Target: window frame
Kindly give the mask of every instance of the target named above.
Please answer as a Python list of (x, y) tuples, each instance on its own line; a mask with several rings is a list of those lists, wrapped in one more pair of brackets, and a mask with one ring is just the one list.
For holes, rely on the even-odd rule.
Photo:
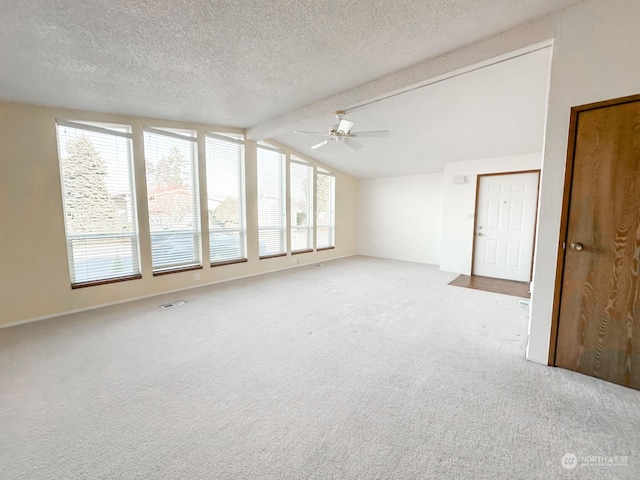
[[(151, 193), (149, 177), (150, 171), (148, 157), (150, 150), (147, 144), (146, 134), (154, 135), (171, 138), (178, 140), (191, 142), (190, 146), (192, 150), (189, 169), (192, 175), (190, 189), (194, 225), (192, 229), (168, 229), (164, 231), (155, 231), (152, 225), (150, 204), (148, 203), (147, 213), (149, 229), (152, 271), (153, 276), (157, 276), (203, 269), (202, 227), (200, 207), (200, 201), (198, 132), (194, 129), (186, 129), (166, 127), (158, 127), (144, 126), (142, 147), (144, 154), (144, 161), (146, 174), (145, 179), (147, 190), (147, 202), (151, 201)], [(156, 266), (153, 253), (154, 245), (154, 236), (160, 238), (166, 236), (170, 238), (176, 236), (193, 236), (193, 244), (194, 254), (193, 261), (178, 262)]]
[[(336, 178), (335, 174), (318, 168), (316, 172), (316, 250), (319, 251), (330, 250), (335, 248), (335, 232), (336, 228), (335, 211)], [(318, 197), (319, 190), (318, 185), (321, 176), (324, 176), (330, 179), (329, 197), (328, 201), (329, 209), (329, 218), (327, 224), (320, 224), (318, 218), (322, 212), (320, 211)], [(329, 240), (327, 245), (320, 245), (319, 239), (320, 230), (327, 228)]]
[[(209, 237), (209, 261), (211, 267), (215, 267), (240, 263), (246, 263), (248, 260), (246, 199), (246, 148), (244, 136), (240, 134), (232, 136), (216, 132), (205, 132), (204, 138), (205, 146), (205, 153), (207, 201), (212, 193), (209, 187), (212, 180), (213, 173), (208, 152), (208, 147), (207, 140), (211, 139), (215, 141), (231, 143), (240, 146), (240, 151), (238, 161), (238, 176), (237, 181), (238, 195), (239, 223), (240, 225), (238, 229), (217, 229), (212, 227), (210, 219), (208, 217), (207, 226)], [(212, 234), (216, 231), (228, 232), (237, 230), (240, 238), (239, 246), (240, 256), (233, 258), (218, 260), (213, 259), (214, 251), (211, 244)]]
[[(256, 207), (258, 215), (258, 252), (260, 260), (285, 256), (287, 256), (288, 242), (287, 235), (288, 231), (287, 194), (287, 155), (285, 151), (271, 146), (258, 143), (256, 150), (256, 195), (257, 203)], [(260, 150), (263, 150), (275, 153), (279, 155), (279, 179), (276, 179), (280, 185), (280, 192), (279, 199), (280, 203), (279, 208), (280, 224), (276, 226), (261, 226), (260, 200), (261, 196), (260, 189)], [(278, 230), (280, 234), (281, 248), (278, 252), (261, 254), (261, 250), (260, 245), (262, 241), (261, 236), (261, 232), (269, 231)]]
[[(291, 255), (314, 252), (316, 240), (315, 235), (315, 192), (316, 194), (315, 182), (316, 168), (310, 163), (291, 155), (289, 163), (289, 198), (291, 206), (290, 211), (290, 226), (289, 230), (291, 246)], [(309, 187), (306, 200), (306, 213), (307, 225), (303, 227), (298, 227), (297, 222), (297, 218), (294, 218), (294, 201), (293, 194), (294, 190), (293, 181), (292, 183), (294, 166), (302, 167), (309, 170), (307, 176)], [(294, 239), (295, 231), (306, 230), (307, 246), (303, 248), (294, 249)]]
[[(70, 285), (72, 289), (76, 289), (140, 279), (142, 278), (142, 271), (140, 257), (140, 239), (135, 181), (135, 169), (133, 135), (131, 125), (102, 122), (74, 121), (58, 118), (55, 119), (62, 200), (62, 204), (64, 216), (65, 240), (67, 252)], [(126, 214), (130, 219), (130, 232), (98, 232), (78, 234), (70, 234), (69, 215), (68, 206), (65, 189), (65, 168), (63, 164), (63, 150), (61, 128), (67, 128), (128, 139), (128, 144), (124, 150), (127, 156), (126, 162), (127, 168), (127, 179), (126, 183), (130, 200)], [(107, 240), (125, 238), (130, 239), (131, 267), (130, 273), (111, 277), (98, 277), (82, 281), (76, 281), (77, 264), (81, 261), (74, 255), (73, 240), (96, 240), (103, 239)], [(120, 256), (116, 253), (111, 262), (120, 261)]]

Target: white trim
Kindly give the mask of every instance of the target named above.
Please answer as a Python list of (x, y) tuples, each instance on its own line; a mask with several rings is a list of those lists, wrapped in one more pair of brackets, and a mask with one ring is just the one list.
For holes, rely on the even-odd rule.
[[(295, 264), (291, 266), (273, 269), (268, 271), (244, 275), (216, 281), (204, 283), (187, 287), (170, 290), (141, 296), (119, 301), (106, 303), (84, 308), (77, 309), (15, 322), (4, 324), (0, 324), (0, 329), (8, 328), (64, 316), (122, 304), (159, 296), (218, 284), (271, 273), (283, 270), (308, 266), (312, 265), (319, 262), (326, 262), (358, 255), (357, 252), (328, 259), (318, 259), (308, 263), (300, 264)], [(312, 252), (316, 254), (322, 252)]]
[(292, 163), (304, 166), (311, 168), (313, 168), (313, 166), (311, 163), (304, 160), (297, 158), (293, 158), (291, 155), (290, 159), (290, 163)]
[(554, 46), (554, 39), (551, 38), (495, 57), (455, 70), (426, 80), (417, 84), (397, 90), (358, 104), (344, 111), (349, 113), (369, 105), (376, 103), (401, 95), (448, 80), (489, 67), (512, 60), (531, 53)]
[[(55, 118), (56, 125), (66, 127), (90, 131), (103, 134), (112, 135), (133, 139), (133, 134), (130, 132), (123, 132), (103, 127), (99, 127), (94, 125), (70, 121), (62, 119)], [(122, 125), (125, 126), (131, 126), (127, 125)]]
[(280, 149), (268, 146), (258, 144), (257, 147), (257, 149), (262, 149), (279, 153), (286, 156), (287, 154), (285, 150)]
[(208, 138), (206, 137), (222, 141), (226, 141), (232, 143), (243, 146), (245, 145), (245, 141), (242, 139), (238, 139), (230, 137), (229, 137), (211, 132), (205, 132), (205, 139)]
[(147, 133), (152, 133), (152, 134), (168, 136), (173, 138), (190, 141), (196, 143), (197, 141), (197, 137), (193, 137), (161, 129), (150, 127), (143, 127), (143, 131)]
[(530, 338), (527, 343), (526, 353), (525, 357), (527, 361), (529, 361), (533, 363), (540, 364), (546, 366), (551, 366), (549, 362), (547, 357), (538, 357), (535, 355), (531, 355), (529, 350), (530, 344)]

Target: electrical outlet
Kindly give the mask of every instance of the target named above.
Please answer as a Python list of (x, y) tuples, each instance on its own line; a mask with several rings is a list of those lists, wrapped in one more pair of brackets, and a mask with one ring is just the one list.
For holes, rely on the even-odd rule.
[(200, 273), (195, 273), (195, 279), (196, 281), (200, 280)]
[(299, 263), (299, 259), (297, 257), (293, 257), (293, 262), (294, 264), (298, 264)]

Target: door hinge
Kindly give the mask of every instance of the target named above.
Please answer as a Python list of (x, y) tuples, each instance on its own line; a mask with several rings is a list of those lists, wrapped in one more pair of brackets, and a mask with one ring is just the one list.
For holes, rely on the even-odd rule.
[(567, 249), (566, 248), (566, 242), (563, 242), (562, 247), (563, 250)]

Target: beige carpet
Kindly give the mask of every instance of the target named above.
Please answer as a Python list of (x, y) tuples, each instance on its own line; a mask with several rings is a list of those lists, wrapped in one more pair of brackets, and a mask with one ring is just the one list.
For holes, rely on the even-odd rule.
[[(455, 277), (432, 266), (362, 257), (354, 257), (306, 267), (0, 330), (0, 478), (6, 479), (472, 479), (639, 478), (640, 466), (640, 392), (569, 372), (524, 361), (527, 309), (518, 305), (518, 298), (446, 285)], [(615, 466), (599, 464), (597, 456), (627, 456)], [(568, 470), (560, 464), (564, 454), (575, 454), (578, 466)], [(165, 311), (157, 307), (172, 300), (186, 300), (188, 304)]]

